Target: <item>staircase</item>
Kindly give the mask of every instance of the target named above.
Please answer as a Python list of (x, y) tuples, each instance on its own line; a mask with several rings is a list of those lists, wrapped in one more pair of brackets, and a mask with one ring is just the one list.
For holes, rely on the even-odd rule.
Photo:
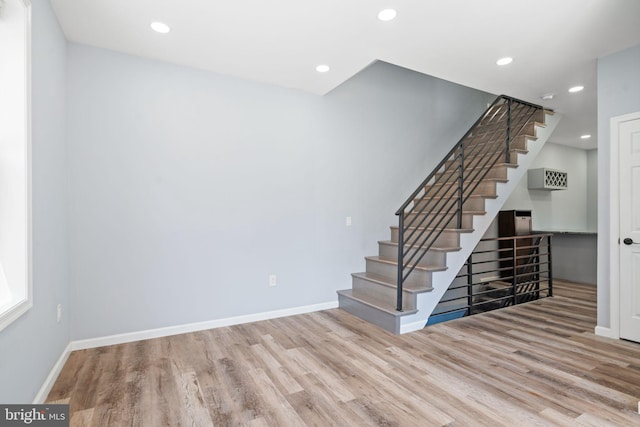
[(352, 289), (338, 291), (339, 307), (392, 333), (404, 333), (421, 329), (498, 212), (554, 130), (560, 117), (538, 106), (503, 95), (498, 97), (472, 127), (418, 187), (396, 213), (399, 218), (398, 226), (391, 226), (390, 240), (379, 241), (379, 255), (366, 257), (366, 272), (352, 274)]

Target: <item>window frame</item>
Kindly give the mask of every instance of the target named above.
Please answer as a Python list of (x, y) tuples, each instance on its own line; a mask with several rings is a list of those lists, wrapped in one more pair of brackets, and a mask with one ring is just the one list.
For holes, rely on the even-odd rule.
[(32, 258), (32, 116), (32, 42), (31, 38), (32, 28), (32, 5), (31, 0), (16, 0), (23, 7), (24, 19), (24, 54), (25, 62), (24, 67), (25, 77), (23, 95), (25, 99), (25, 107), (24, 116), (25, 120), (24, 141), (25, 166), (24, 171), (25, 175), (25, 217), (25, 269), (24, 295), (18, 300), (11, 300), (0, 307), (0, 332), (14, 322), (33, 307)]

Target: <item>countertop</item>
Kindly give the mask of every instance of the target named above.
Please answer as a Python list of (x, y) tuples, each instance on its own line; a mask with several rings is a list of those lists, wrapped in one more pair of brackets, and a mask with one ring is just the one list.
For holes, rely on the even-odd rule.
[(597, 236), (597, 231), (575, 230), (534, 230), (536, 231), (532, 231), (532, 233), (551, 233), (556, 234), (577, 235), (590, 235)]

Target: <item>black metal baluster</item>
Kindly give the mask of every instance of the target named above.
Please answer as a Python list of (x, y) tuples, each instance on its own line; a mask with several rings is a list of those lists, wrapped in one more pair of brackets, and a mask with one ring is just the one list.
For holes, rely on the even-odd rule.
[(517, 272), (517, 237), (513, 237), (513, 242), (512, 249), (513, 247), (512, 255), (513, 259), (512, 274), (512, 305), (516, 305), (517, 301), (516, 294)]
[(507, 129), (506, 144), (505, 161), (506, 163), (510, 163), (510, 157), (511, 135), (511, 113), (512, 101), (510, 97), (507, 101), (508, 106), (507, 109)]
[(548, 296), (551, 297), (553, 296), (553, 285), (552, 262), (552, 236), (548, 234), (548, 277)]
[(463, 207), (464, 185), (464, 144), (461, 144), (460, 149), (460, 153), (459, 157), (460, 157), (459, 183), (458, 189), (459, 195), (458, 202), (457, 225), (457, 229), (462, 229), (462, 213)]
[(404, 217), (405, 213), (402, 209), (399, 214), (398, 241), (398, 252), (397, 275), (397, 300), (396, 311), (403, 311), (402, 307), (403, 305), (403, 281), (404, 259)]
[(467, 272), (467, 299), (468, 311), (468, 315), (473, 315), (473, 268), (472, 253), (468, 257)]
[[(469, 256), (460, 272), (456, 277), (457, 282), (452, 284), (448, 289), (451, 293), (449, 297), (442, 299), (438, 305), (438, 315), (462, 312), (462, 307), (467, 309), (463, 315), (473, 315), (494, 309), (495, 303), (499, 303), (500, 308), (531, 301), (533, 296), (539, 293), (540, 281), (550, 276), (543, 276), (539, 266), (544, 262), (532, 260), (547, 256), (542, 251), (542, 244), (551, 245), (550, 234), (539, 234), (535, 236), (531, 235), (481, 239), (478, 245)], [(483, 290), (474, 290), (473, 286), (479, 285), (481, 281), (475, 282), (475, 275), (490, 275), (496, 273), (501, 274), (509, 272), (513, 274), (506, 294), (500, 290), (490, 287)], [(487, 249), (480, 247), (483, 242), (504, 242), (511, 244), (503, 248), (499, 247)], [(534, 243), (518, 245), (517, 240), (529, 239), (537, 236)], [(501, 261), (514, 262), (512, 266), (501, 265)], [(527, 256), (521, 253), (533, 251), (527, 262)], [(533, 273), (529, 274), (529, 269), (540, 271), (539, 275)], [(518, 251), (521, 257), (518, 261)], [(510, 280), (504, 276), (505, 281)], [(550, 272), (546, 270), (544, 274)]]

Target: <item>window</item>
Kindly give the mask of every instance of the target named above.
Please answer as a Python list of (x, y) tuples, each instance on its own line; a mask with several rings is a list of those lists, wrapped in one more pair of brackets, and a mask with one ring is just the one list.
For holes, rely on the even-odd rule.
[(30, 179), (31, 169), (30, 146), (30, 79), (30, 25), (31, 5), (30, 0), (0, 0), (0, 91), (1, 95), (0, 100), (0, 331), (28, 310), (32, 306), (31, 277), (31, 200)]

